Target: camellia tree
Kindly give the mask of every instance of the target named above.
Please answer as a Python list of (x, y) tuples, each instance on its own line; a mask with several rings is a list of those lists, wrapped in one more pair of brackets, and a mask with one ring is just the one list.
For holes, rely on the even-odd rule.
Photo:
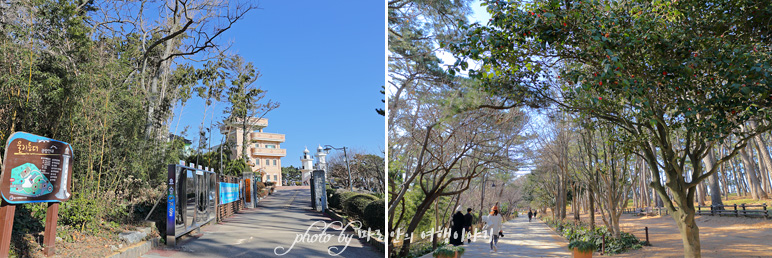
[[(772, 95), (770, 84), (770, 21), (772, 6), (762, 2), (721, 0), (591, 1), (546, 0), (527, 3), (499, 1), (484, 2), (492, 18), (486, 25), (476, 24), (468, 25), (465, 40), (445, 44), (459, 60), (450, 70), (457, 72), (468, 68), (467, 62), (473, 61), (480, 64), (479, 69), (469, 70), (469, 76), (481, 81), (484, 89), (492, 94), (505, 97), (522, 96), (547, 99), (562, 107), (612, 124), (621, 130), (627, 146), (643, 157), (652, 172), (653, 179), (650, 185), (664, 201), (681, 232), (686, 257), (701, 257), (699, 231), (694, 219), (696, 185), (716, 173), (718, 166), (736, 155), (753, 136), (770, 130)], [(707, 158), (712, 146), (733, 139), (730, 150), (715, 160)], [(699, 165), (703, 159), (708, 162), (706, 169)], [(672, 199), (666, 192), (666, 187), (672, 191)], [(667, 178), (660, 178), (662, 170)]]

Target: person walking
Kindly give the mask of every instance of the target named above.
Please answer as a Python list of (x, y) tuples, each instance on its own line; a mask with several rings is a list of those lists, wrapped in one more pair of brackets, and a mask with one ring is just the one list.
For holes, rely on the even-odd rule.
[(503, 235), (502, 228), (503, 221), (501, 216), (499, 215), (498, 206), (493, 206), (491, 213), (488, 217), (486, 227), (485, 229), (490, 229), (491, 235), (490, 248), (490, 252), (497, 252), (497, 246), (498, 240), (500, 235)]
[(529, 211), (527, 215), (528, 215), (529, 222), (531, 222), (532, 216), (533, 218), (533, 213), (531, 209), (529, 209)]
[(538, 211), (536, 210), (534, 210), (534, 216), (533, 216), (535, 219), (538, 213)]
[(451, 233), (451, 237), (449, 243), (455, 246), (462, 245), (463, 243), (463, 229), (465, 225), (465, 220), (464, 216), (462, 212), (462, 206), (457, 206), (455, 214), (452, 217)]
[(471, 243), (471, 236), (470, 236), (472, 231), (471, 229), (472, 223), (474, 219), (474, 216), (471, 214), (472, 208), (468, 208), (467, 210), (467, 214), (464, 215), (464, 225), (466, 233), (463, 235), (467, 236), (467, 242), (470, 243)]

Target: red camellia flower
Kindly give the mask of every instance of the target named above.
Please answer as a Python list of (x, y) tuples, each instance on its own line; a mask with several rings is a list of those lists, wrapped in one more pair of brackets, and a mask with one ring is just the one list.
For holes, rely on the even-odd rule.
[(597, 98), (600, 100), (602, 100), (602, 97)]
[(663, 72), (663, 75), (667, 75), (667, 72)]

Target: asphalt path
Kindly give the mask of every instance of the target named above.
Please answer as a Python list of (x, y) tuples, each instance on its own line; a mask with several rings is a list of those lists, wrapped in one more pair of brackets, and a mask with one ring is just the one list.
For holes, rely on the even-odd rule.
[(243, 210), (219, 223), (202, 227), (200, 233), (193, 232), (188, 236), (178, 239), (178, 245), (174, 247), (163, 247), (153, 250), (141, 257), (147, 258), (174, 257), (348, 257), (384, 257), (384, 253), (378, 251), (363, 240), (352, 230), (341, 231), (339, 225), (329, 226), (332, 220), (323, 214), (313, 211), (310, 206), (310, 189), (306, 187), (280, 187), (275, 193), (260, 201), (257, 208)]

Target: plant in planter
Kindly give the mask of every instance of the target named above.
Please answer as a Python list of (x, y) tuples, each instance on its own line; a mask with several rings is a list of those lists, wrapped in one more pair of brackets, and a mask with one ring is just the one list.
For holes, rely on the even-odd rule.
[(573, 241), (568, 244), (568, 249), (573, 251), (573, 257), (578, 258), (591, 258), (592, 256), (593, 250), (594, 252), (597, 248), (597, 247), (594, 243), (585, 241)]
[(434, 250), (433, 255), (434, 257), (441, 258), (456, 258), (461, 257), (465, 250), (465, 248), (461, 246), (446, 245), (438, 248)]

